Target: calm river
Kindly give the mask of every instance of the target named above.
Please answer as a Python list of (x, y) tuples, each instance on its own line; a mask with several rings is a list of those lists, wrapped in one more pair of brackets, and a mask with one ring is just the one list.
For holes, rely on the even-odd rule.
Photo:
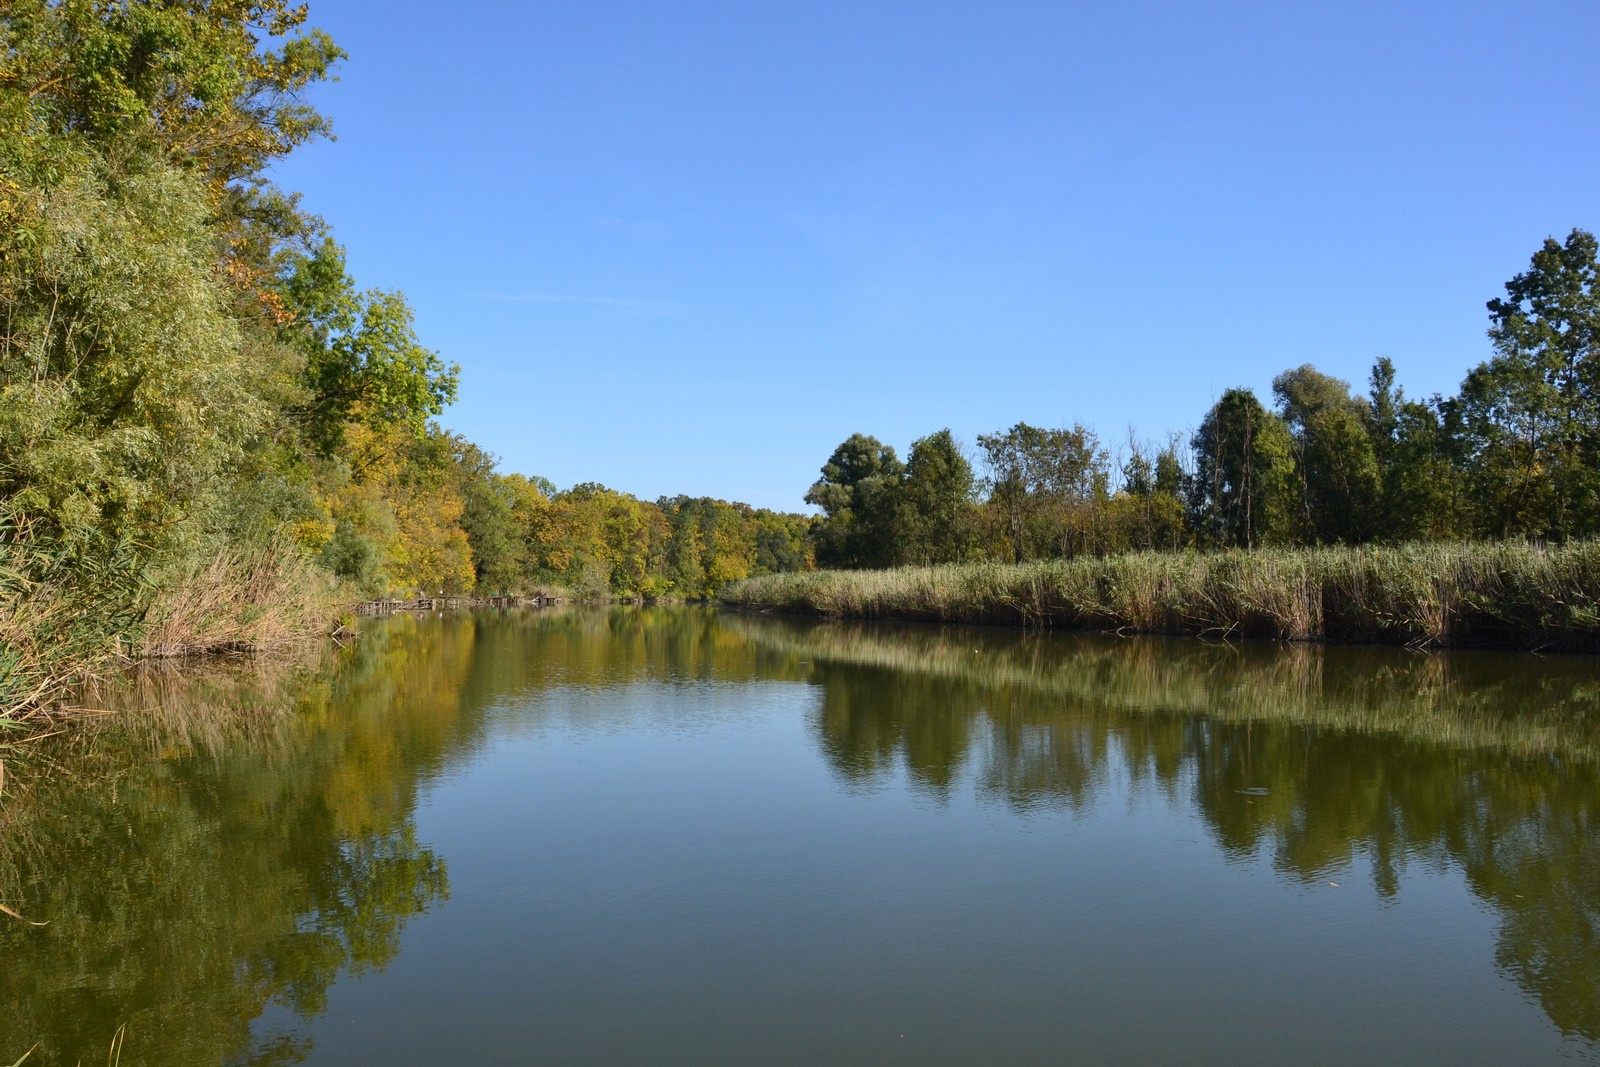
[(98, 702), (125, 708), (7, 760), (0, 814), (0, 901), (41, 927), (0, 916), (0, 1063), (101, 1064), (118, 1041), (122, 1064), (1359, 1064), (1600, 1062), (1600, 659), (1254, 645), (788, 621), (684, 607), (390, 618), (320, 664), (152, 674)]

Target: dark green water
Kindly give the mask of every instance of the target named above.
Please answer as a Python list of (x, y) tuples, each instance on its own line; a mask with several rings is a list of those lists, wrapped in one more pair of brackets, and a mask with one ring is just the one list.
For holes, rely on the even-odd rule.
[(43, 927), (0, 921), (0, 1064), (40, 1042), (27, 1064), (102, 1064), (120, 1027), (123, 1064), (1361, 1063), (1501, 1064), (1600, 1060), (1600, 664), (1597, 660), (1185, 642), (813, 623), (649, 609), (390, 619), (323, 665), (152, 676), (103, 703), (138, 708), (40, 743), (27, 766), (9, 759), (0, 817), (0, 900)]

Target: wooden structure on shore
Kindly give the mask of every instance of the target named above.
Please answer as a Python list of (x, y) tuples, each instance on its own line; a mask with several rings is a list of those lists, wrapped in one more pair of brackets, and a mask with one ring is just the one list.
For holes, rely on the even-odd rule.
[(558, 598), (540, 594), (531, 596), (504, 596), (484, 597), (449, 595), (429, 596), (401, 599), (390, 598), (363, 602), (355, 607), (358, 616), (381, 616), (404, 612), (451, 610), (463, 608), (477, 608), (544, 607), (560, 602)]

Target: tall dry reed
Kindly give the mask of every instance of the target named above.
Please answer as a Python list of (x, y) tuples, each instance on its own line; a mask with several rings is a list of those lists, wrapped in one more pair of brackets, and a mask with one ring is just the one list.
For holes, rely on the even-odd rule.
[(1134, 554), (1007, 565), (988, 562), (874, 571), (821, 571), (761, 576), (737, 584), (722, 594), (724, 602), (743, 608), (848, 618), (990, 623), (1209, 636), (1376, 642), (1432, 647), (1465, 645), (1600, 651), (1600, 542), (1587, 541), (1546, 548), (1525, 543), (1439, 544)]
[(157, 593), (146, 615), (138, 652), (142, 658), (159, 658), (221, 652), (260, 652), (284, 648), (298, 641), (327, 634), (354, 598), (332, 575), (308, 559), (290, 542), (280, 540), (248, 548), (233, 548), (194, 565)]

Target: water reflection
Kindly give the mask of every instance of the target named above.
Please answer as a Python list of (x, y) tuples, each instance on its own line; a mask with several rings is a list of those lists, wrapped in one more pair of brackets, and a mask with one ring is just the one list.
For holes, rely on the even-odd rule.
[(1395, 898), (1408, 864), (1459, 865), (1474, 893), (1501, 917), (1496, 961), (1566, 1035), (1600, 1042), (1600, 671), (1592, 659), (1469, 655), (1420, 655), (1381, 649), (1207, 645), (1186, 641), (1135, 640), (842, 624), (777, 624), (764, 620), (735, 620), (753, 640), (810, 663), (824, 699), (817, 725), (823, 751), (839, 776), (854, 789), (882, 784), (900, 772), (930, 796), (943, 797), (968, 770), (982, 796), (1021, 811), (1043, 806), (1083, 811), (1098, 803), (1112, 780), (1151, 784), (1174, 803), (1200, 811), (1219, 849), (1241, 861), (1266, 853), (1283, 877), (1304, 884), (1321, 882), (1365, 856), (1380, 896)]
[(5, 1062), (39, 1041), (30, 1063), (98, 1062), (121, 1026), (137, 1063), (297, 1062), (307, 1049), (293, 1034), (252, 1035), (249, 1023), (272, 1001), (307, 1017), (323, 1010), (328, 988), (339, 974), (381, 967), (394, 956), (404, 924), (448, 895), (445, 864), (415, 838), (412, 822), (420, 776), (452, 749), (472, 743), (473, 733), (462, 695), (473, 654), (470, 629), (398, 625), (315, 667), (262, 664), (228, 670), (145, 672), (131, 686), (98, 694), (101, 705), (129, 710), (91, 722), (8, 777), (8, 795), (0, 811), (0, 897), (47, 927), (0, 926), (1, 1037)]
[(1495, 961), (1566, 1036), (1600, 1040), (1600, 668), (1593, 659), (1411, 654), (1392, 650), (1197, 644), (939, 628), (806, 623), (686, 609), (622, 609), (391, 619), (319, 664), (149, 674), (99, 699), (128, 710), (46, 744), (25, 771), (11, 766), (0, 814), (0, 899), (48, 927), (0, 923), (0, 1063), (40, 1040), (34, 1063), (98, 1062), (120, 1025), (142, 1063), (289, 1063), (311, 1052), (303, 1031), (265, 1033), (259, 1021), (270, 1004), (303, 1021), (317, 1017), (340, 975), (382, 968), (395, 957), (404, 928), (449, 896), (446, 863), (416, 832), (417, 801), (440, 775), (463, 768), (505, 731), (615, 730), (673, 712), (647, 700), (563, 701), (559, 693), (782, 683), (812, 687), (810, 739), (839, 787), (858, 795), (907, 786), (938, 806), (970, 793), (1001, 811), (1088, 813), (1137, 787), (1201, 817), (1217, 849), (1242, 862), (1267, 856), (1289, 889), (1365, 868), (1384, 899), (1403, 897), (1408, 868), (1460, 868), (1473, 894), (1500, 919)]

